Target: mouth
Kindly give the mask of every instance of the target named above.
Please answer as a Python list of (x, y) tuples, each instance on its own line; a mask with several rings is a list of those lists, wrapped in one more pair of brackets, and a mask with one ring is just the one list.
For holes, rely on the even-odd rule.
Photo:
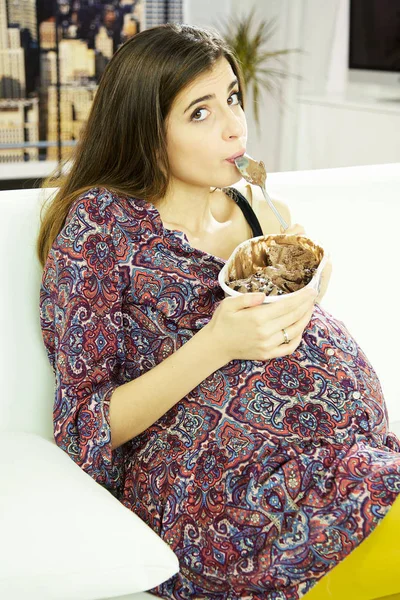
[(243, 150), (238, 152), (230, 157), (226, 159), (224, 159), (232, 164), (234, 164), (235, 159), (239, 157), (244, 155), (245, 153), (245, 149)]

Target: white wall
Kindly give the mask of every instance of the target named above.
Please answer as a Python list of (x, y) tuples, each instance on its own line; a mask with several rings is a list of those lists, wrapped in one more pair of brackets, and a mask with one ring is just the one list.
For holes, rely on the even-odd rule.
[(205, 27), (214, 25), (216, 20), (220, 18), (225, 19), (229, 14), (231, 10), (231, 0), (183, 0), (183, 8), (184, 22), (191, 25)]
[[(329, 80), (331, 86), (336, 87), (335, 78), (339, 77), (338, 61), (347, 60), (342, 53), (337, 55), (331, 70), (332, 49), (335, 41), (336, 53), (343, 43), (347, 43), (347, 31), (336, 32), (336, 20), (339, 15), (340, 9), (343, 4), (342, 0), (331, 0), (325, 3), (318, 0), (300, 0), (302, 7), (302, 17), (303, 21), (300, 42), (303, 51), (300, 66), (303, 79), (300, 83), (298, 91), (302, 94), (310, 93), (321, 94), (325, 93)], [(336, 39), (338, 33), (340, 40), (338, 44)]]

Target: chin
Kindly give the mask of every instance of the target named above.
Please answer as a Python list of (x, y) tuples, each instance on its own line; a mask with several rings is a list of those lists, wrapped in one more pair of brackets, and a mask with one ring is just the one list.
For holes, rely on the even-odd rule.
[(231, 185), (240, 181), (243, 177), (241, 173), (237, 170), (235, 171), (237, 171), (236, 175), (232, 177), (232, 180), (230, 184)]
[(234, 185), (234, 184), (239, 182), (242, 178), (242, 176), (238, 170), (237, 173), (233, 173), (232, 176), (226, 177), (223, 179), (217, 180), (210, 185), (211, 188), (220, 188), (220, 189), (228, 187)]

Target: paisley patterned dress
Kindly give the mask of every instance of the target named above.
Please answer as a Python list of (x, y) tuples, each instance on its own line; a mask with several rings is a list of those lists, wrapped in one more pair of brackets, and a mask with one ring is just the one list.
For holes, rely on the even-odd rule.
[[(388, 429), (388, 415), (379, 380), (367, 358), (345, 326), (318, 304), (297, 350), (289, 356), (263, 361), (233, 360), (209, 376), (144, 432), (112, 451), (109, 420), (109, 401), (114, 388), (146, 373), (175, 351), (207, 324), (224, 296), (217, 277), (225, 261), (190, 246), (185, 233), (164, 229), (158, 210), (145, 200), (118, 196), (103, 188), (93, 188), (74, 201), (64, 225), (50, 250), (43, 274), (40, 298), (40, 315), (43, 338), (55, 375), (54, 440), (82, 469), (142, 519), (169, 544), (179, 558), (180, 572), (149, 593), (171, 600), (293, 600), (301, 598), (325, 574), (346, 557), (373, 531), (390, 509), (400, 491), (400, 442)], [(229, 196), (252, 212), (247, 200), (233, 188), (224, 189)]]

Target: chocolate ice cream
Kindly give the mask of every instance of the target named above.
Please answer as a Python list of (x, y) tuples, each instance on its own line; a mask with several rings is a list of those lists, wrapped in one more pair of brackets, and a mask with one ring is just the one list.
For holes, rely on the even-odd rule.
[(251, 183), (255, 185), (262, 186), (265, 184), (266, 174), (265, 164), (261, 161), (258, 162), (248, 157), (249, 163), (247, 170), (248, 177), (251, 179)]
[(260, 239), (257, 247), (257, 240), (250, 240), (254, 243), (251, 252), (252, 258), (249, 263), (249, 256), (236, 256), (235, 265), (231, 270), (231, 275), (226, 284), (232, 289), (243, 293), (260, 291), (269, 296), (280, 295), (297, 291), (309, 283), (318, 267), (320, 259), (311, 247), (307, 247), (306, 238), (292, 235), (275, 236), (269, 245)]

